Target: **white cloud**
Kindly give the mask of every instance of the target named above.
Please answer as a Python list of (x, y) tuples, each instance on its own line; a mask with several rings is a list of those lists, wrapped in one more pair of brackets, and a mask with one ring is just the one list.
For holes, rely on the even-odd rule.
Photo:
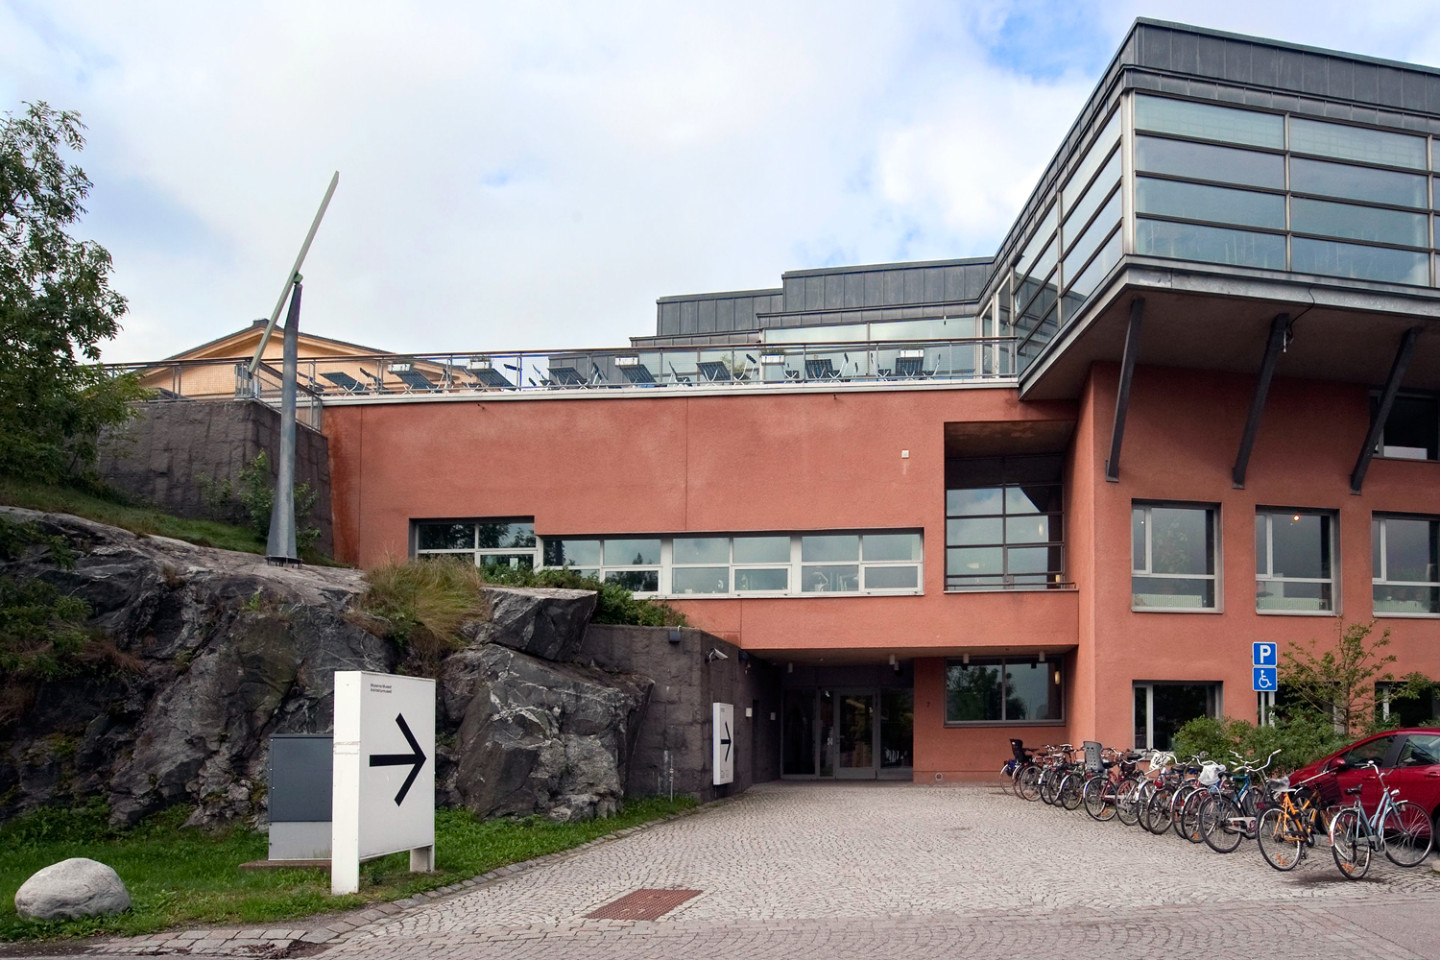
[[(717, 7), (640, 3), (301, 3), (262, 0), (237, 8), (173, 2), (0, 2), (0, 109), (34, 98), (82, 111), (91, 131), (83, 163), (95, 183), (87, 230), (110, 249), (133, 309), (107, 360), (151, 359), (227, 332), (268, 311), (332, 169), (341, 170), (341, 186), (306, 268), (305, 328), (398, 351), (615, 344), (653, 329), (656, 296), (777, 285), (781, 271), (831, 263), (991, 254), (1139, 7), (1091, 2), (1054, 17), (1043, 3), (737, 3)], [(1440, 33), (1424, 8), (1392, 4), (1360, 21), (1341, 3), (1238, 4), (1163, 3), (1147, 14), (1403, 59), (1440, 60)]]

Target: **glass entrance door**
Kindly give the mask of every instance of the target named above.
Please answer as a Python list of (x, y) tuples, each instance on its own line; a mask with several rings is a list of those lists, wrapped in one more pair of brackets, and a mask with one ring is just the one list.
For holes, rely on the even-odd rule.
[(835, 774), (837, 778), (851, 778), (872, 779), (876, 778), (877, 730), (875, 719), (875, 693), (871, 691), (836, 691), (835, 698), (838, 703), (837, 734), (837, 760)]

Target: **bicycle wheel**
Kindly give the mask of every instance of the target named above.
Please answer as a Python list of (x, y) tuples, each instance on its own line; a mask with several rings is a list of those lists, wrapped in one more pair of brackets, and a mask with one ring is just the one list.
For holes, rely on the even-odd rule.
[(1430, 818), (1421, 807), (1409, 801), (1398, 801), (1386, 815), (1382, 823), (1383, 847), (1387, 858), (1397, 865), (1403, 867), (1416, 867), (1425, 860), (1433, 845), (1433, 828)]
[(1184, 807), (1191, 797), (1195, 796), (1201, 789), (1197, 783), (1192, 781), (1181, 785), (1171, 799), (1171, 826), (1178, 836), (1184, 836), (1182, 829), (1182, 815)]
[(1017, 795), (1024, 800), (1033, 802), (1039, 798), (1041, 770), (1038, 766), (1031, 765), (1024, 768), (1017, 777), (1016, 786)]
[(1352, 808), (1345, 808), (1337, 814), (1331, 827), (1333, 858), (1341, 874), (1349, 880), (1359, 880), (1367, 873), (1371, 858), (1370, 840), (1358, 813)]
[(1290, 871), (1300, 862), (1304, 841), (1300, 834), (1301, 828), (1279, 808), (1269, 808), (1262, 814), (1257, 824), (1257, 842), (1263, 857), (1275, 870)]
[(1200, 812), (1205, 803), (1215, 796), (1207, 790), (1202, 789), (1191, 793), (1179, 807), (1179, 816), (1176, 817), (1177, 829), (1180, 835), (1191, 842), (1198, 844), (1205, 839), (1200, 827)]
[(1039, 783), (1039, 799), (1046, 804), (1053, 805), (1057, 798), (1059, 782), (1059, 777), (1055, 771), (1047, 770), (1042, 773)]
[(1157, 835), (1165, 833), (1170, 827), (1173, 820), (1173, 813), (1172, 804), (1174, 793), (1173, 787), (1163, 786), (1158, 788), (1147, 803), (1146, 812), (1147, 826), (1151, 833)]
[(1133, 826), (1139, 821), (1140, 809), (1141, 786), (1136, 780), (1126, 779), (1116, 786), (1115, 809), (1116, 815), (1120, 822), (1127, 826)]
[(1084, 784), (1080, 773), (1071, 773), (1062, 780), (1059, 790), (1058, 804), (1068, 811), (1075, 811), (1081, 804)]
[(1240, 818), (1244, 815), (1241, 808), (1233, 799), (1222, 796), (1210, 796), (1201, 806), (1199, 814), (1200, 828), (1204, 842), (1214, 851), (1224, 854), (1235, 852), (1244, 836)]
[(1088, 815), (1097, 821), (1103, 822), (1115, 817), (1114, 791), (1107, 777), (1101, 776), (1090, 779), (1086, 784), (1082, 792), (1082, 801)]

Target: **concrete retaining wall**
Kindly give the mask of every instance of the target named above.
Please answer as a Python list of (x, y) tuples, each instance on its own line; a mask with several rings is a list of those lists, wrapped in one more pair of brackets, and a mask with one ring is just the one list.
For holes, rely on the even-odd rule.
[[(109, 435), (101, 444), (99, 470), (103, 481), (132, 496), (187, 518), (211, 518), (215, 512), (204, 502), (201, 477), (238, 484), (239, 473), (263, 450), (267, 453), (274, 469), (279, 446), (280, 416), (276, 410), (256, 400), (225, 401), (155, 401), (138, 405), (139, 415), (124, 428)], [(317, 504), (306, 522), (321, 529), (317, 549), (330, 555), (333, 545), (329, 450), (326, 436), (302, 424), (297, 426), (296, 483), (307, 483), (318, 492)]]

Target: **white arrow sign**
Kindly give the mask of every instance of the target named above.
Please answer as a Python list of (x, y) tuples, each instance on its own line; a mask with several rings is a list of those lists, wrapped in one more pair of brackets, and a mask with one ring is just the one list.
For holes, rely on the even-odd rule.
[(734, 781), (734, 708), (732, 704), (716, 702), (712, 704), (712, 740), (713, 744), (712, 759), (712, 784), (717, 785), (728, 784)]

